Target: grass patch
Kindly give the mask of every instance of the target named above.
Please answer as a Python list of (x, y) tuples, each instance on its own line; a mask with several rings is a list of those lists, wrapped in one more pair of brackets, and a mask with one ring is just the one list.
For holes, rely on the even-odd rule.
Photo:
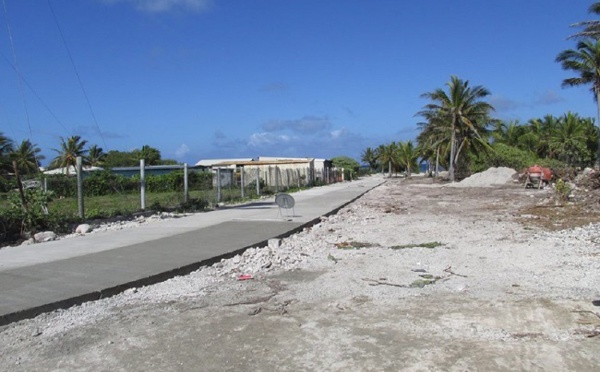
[(424, 248), (433, 249), (444, 245), (443, 243), (435, 241), (436, 242), (430, 242), (417, 244), (413, 244), (395, 245), (390, 247), (390, 249), (398, 249), (419, 248)]
[(349, 242), (345, 241), (347, 242), (336, 243), (335, 246), (339, 249), (347, 249), (345, 250), (352, 249), (357, 249), (374, 247), (378, 247), (381, 245), (377, 244), (364, 242), (354, 242), (356, 241)]
[(424, 274), (422, 275), (418, 275), (422, 278), (414, 281), (408, 286), (411, 288), (422, 288), (428, 285), (430, 285), (435, 284), (438, 280), (442, 279), (442, 277), (430, 275), (431, 274)]

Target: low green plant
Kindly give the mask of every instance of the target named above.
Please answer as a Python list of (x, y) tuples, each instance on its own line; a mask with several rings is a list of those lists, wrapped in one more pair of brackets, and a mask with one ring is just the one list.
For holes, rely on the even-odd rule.
[(556, 198), (562, 202), (563, 202), (567, 201), (570, 194), (572, 190), (570, 186), (565, 182), (561, 179), (560, 179), (556, 182), (555, 186), (554, 191)]
[(431, 249), (436, 248), (440, 246), (443, 246), (444, 244), (440, 242), (434, 241), (435, 242), (431, 242), (416, 244), (412, 244), (396, 245), (389, 247), (392, 249), (398, 249), (417, 248), (426, 248)]

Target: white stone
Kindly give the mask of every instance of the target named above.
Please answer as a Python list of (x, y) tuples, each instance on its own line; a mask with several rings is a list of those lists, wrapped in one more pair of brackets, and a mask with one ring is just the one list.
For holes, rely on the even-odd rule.
[(82, 224), (78, 225), (75, 231), (78, 234), (85, 234), (91, 231), (91, 226), (88, 224)]
[(43, 242), (52, 241), (56, 239), (56, 235), (54, 232), (50, 231), (46, 231), (44, 232), (40, 232), (35, 234), (33, 239), (37, 242)]
[(281, 240), (279, 239), (270, 239), (269, 238), (268, 243), (269, 248), (274, 249), (275, 249), (279, 248)]

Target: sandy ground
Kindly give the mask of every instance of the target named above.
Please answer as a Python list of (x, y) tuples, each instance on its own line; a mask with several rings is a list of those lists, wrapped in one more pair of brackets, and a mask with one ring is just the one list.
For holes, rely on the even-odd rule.
[[(427, 179), (411, 180), (392, 179), (317, 225), (281, 242), (281, 247), (261, 247), (189, 275), (152, 286), (130, 290), (117, 296), (0, 327), (0, 370), (7, 371), (375, 371), (491, 371), (502, 370), (597, 371), (600, 363), (600, 224), (591, 224), (576, 229), (548, 232), (523, 222), (538, 218), (530, 213), (532, 206), (544, 204), (545, 208), (561, 208), (548, 205), (549, 190), (525, 190), (517, 186), (463, 188), (439, 187)], [(236, 280), (242, 274), (251, 274), (252, 280)]]

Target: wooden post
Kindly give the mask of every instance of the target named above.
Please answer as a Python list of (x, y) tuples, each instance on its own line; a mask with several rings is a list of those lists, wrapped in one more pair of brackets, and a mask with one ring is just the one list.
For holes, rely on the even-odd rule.
[(28, 212), (28, 207), (26, 199), (24, 193), (23, 187), (19, 173), (16, 161), (12, 161), (13, 169), (16, 178), (22, 206), (22, 208), (24, 212)]

